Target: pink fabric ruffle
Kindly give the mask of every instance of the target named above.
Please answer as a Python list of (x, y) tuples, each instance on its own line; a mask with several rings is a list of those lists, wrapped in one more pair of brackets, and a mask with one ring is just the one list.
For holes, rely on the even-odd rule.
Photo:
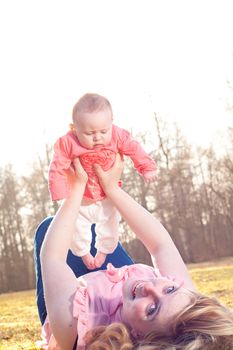
[(125, 276), (127, 269), (124, 269), (126, 270), (116, 268), (110, 263), (108, 263), (107, 268), (106, 274), (109, 280), (112, 282), (116, 283), (122, 280)]
[(95, 150), (88, 153), (83, 154), (79, 156), (81, 164), (82, 164), (85, 170), (89, 173), (93, 173), (93, 164), (97, 164), (101, 166), (103, 170), (107, 170), (111, 168), (113, 165), (115, 161), (116, 155), (116, 153), (111, 150), (105, 149), (101, 149), (99, 150)]
[(90, 326), (89, 325), (88, 321), (89, 305), (87, 291), (87, 287), (79, 287), (75, 295), (73, 305), (73, 316), (78, 319), (77, 320), (77, 330), (78, 336), (77, 349), (80, 350), (85, 349), (85, 346), (84, 337)]

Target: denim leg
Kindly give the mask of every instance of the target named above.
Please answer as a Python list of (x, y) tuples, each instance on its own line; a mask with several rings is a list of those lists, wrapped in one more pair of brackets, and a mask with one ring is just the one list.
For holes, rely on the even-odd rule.
[[(53, 218), (52, 216), (43, 220), (40, 224), (36, 230), (35, 234), (34, 245), (34, 255), (36, 278), (36, 292), (38, 312), (40, 318), (41, 324), (43, 324), (47, 315), (44, 297), (42, 277), (41, 275), (40, 252), (43, 241), (48, 228)], [(132, 265), (134, 262), (120, 243), (118, 243), (117, 247), (112, 254), (107, 255), (106, 259), (104, 263), (100, 268), (93, 270), (89, 270), (84, 264), (81, 258), (75, 255), (69, 250), (67, 257), (67, 263), (73, 271), (76, 277), (78, 277), (90, 272), (106, 269), (108, 263), (112, 263), (116, 267), (121, 267), (125, 265)], [(95, 256), (96, 252), (95, 243), (95, 224), (93, 224), (91, 228), (92, 232), (91, 255)]]
[(41, 248), (45, 235), (50, 224), (53, 218), (54, 217), (48, 217), (42, 221), (36, 230), (35, 234), (34, 243), (34, 260), (35, 264), (36, 284), (36, 292), (37, 306), (41, 324), (43, 324), (47, 315), (45, 304), (43, 288), (42, 277), (41, 273), (40, 252)]

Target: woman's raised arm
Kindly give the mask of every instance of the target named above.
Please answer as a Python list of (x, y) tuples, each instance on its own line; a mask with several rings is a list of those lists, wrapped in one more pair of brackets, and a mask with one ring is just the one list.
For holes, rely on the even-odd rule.
[(113, 205), (117, 208), (125, 220), (137, 236), (143, 243), (151, 254), (154, 264), (158, 267), (163, 275), (171, 275), (184, 281), (184, 286), (191, 289), (194, 289), (193, 283), (182, 258), (170, 236), (166, 229), (163, 226), (153, 215), (146, 210), (117, 185), (122, 171), (123, 164), (119, 155), (118, 154), (114, 166), (108, 171), (103, 171), (101, 167), (96, 165), (95, 170), (102, 186), (108, 198), (112, 201)]
[(66, 262), (67, 254), (70, 247), (71, 240), (74, 230), (76, 221), (87, 180), (87, 175), (80, 164), (79, 159), (74, 160), (75, 169), (75, 173), (72, 180), (72, 190), (69, 198), (64, 201), (55, 216), (48, 230), (41, 251), (41, 259), (42, 275), (46, 306), (52, 332), (62, 349), (67, 350), (72, 349), (77, 335), (77, 331), (76, 322), (72, 315), (72, 305), (73, 297), (77, 289), (77, 284), (75, 275)]

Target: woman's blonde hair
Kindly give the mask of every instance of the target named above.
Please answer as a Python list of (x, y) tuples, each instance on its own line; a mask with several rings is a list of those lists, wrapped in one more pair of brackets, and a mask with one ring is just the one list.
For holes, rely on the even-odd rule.
[(113, 324), (106, 327), (99, 327), (89, 332), (87, 339), (87, 349), (90, 350), (145, 350), (233, 350), (233, 311), (223, 305), (215, 298), (202, 295), (194, 292), (191, 304), (175, 317), (167, 331), (166, 335), (154, 330), (149, 333), (140, 341), (133, 340), (130, 336), (128, 331), (123, 324)]
[(120, 323), (114, 323), (108, 326), (100, 326), (93, 329), (86, 334), (85, 339), (87, 345), (86, 348), (88, 350), (131, 350), (133, 343), (129, 334), (128, 330), (124, 324)]

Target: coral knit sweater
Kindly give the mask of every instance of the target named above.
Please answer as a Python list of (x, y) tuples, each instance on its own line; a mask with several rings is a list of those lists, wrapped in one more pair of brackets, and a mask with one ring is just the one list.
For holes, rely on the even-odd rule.
[(106, 197), (92, 168), (93, 163), (101, 165), (104, 171), (111, 168), (115, 161), (116, 154), (119, 153), (130, 157), (136, 169), (142, 176), (147, 172), (156, 170), (156, 163), (144, 150), (140, 144), (135, 140), (134, 140), (129, 132), (114, 125), (113, 124), (112, 135), (112, 139), (108, 145), (99, 147), (94, 149), (87, 149), (82, 146), (75, 134), (71, 131), (57, 140), (54, 146), (54, 154), (49, 169), (49, 189), (52, 200), (60, 200), (68, 197), (70, 192), (70, 187), (69, 174), (71, 174), (72, 168), (72, 163), (75, 158), (79, 157), (81, 163), (88, 175), (88, 180), (85, 191), (84, 197), (96, 201), (101, 200)]

